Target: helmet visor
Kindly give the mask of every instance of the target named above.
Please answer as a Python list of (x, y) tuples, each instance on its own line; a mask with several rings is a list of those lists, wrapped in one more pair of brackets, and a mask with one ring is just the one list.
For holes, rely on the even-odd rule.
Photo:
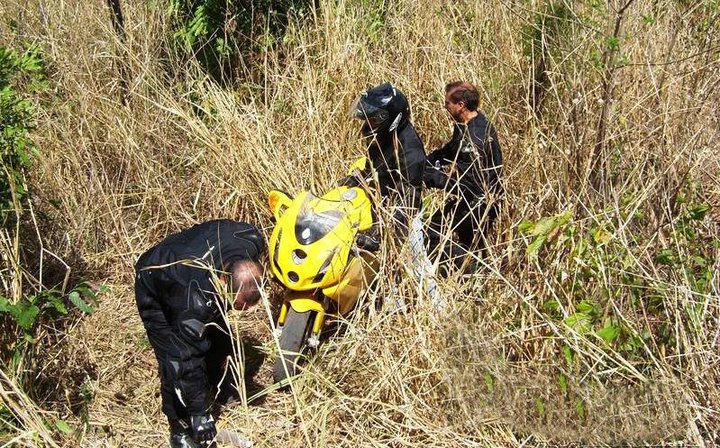
[(388, 121), (389, 117), (389, 112), (385, 109), (374, 106), (365, 100), (365, 96), (363, 95), (352, 105), (351, 112), (351, 116), (367, 123), (371, 129), (376, 130)]

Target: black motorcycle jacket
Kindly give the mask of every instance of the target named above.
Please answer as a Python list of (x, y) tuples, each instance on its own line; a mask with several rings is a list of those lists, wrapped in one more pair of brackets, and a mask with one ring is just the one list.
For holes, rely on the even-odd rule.
[[(486, 198), (491, 195), (497, 197), (502, 195), (503, 189), (500, 179), (502, 168), (502, 154), (496, 131), (493, 126), (483, 114), (479, 113), (467, 123), (455, 123), (453, 135), (450, 141), (441, 148), (431, 153), (428, 157), (428, 165), (425, 170), (424, 179), (426, 186), (433, 188), (441, 188), (463, 197), (467, 202), (474, 202), (481, 198)], [(446, 175), (436, 167), (444, 166), (455, 162), (455, 168), (451, 176)]]
[(227, 220), (216, 220), (203, 223), (168, 237), (157, 245), (141, 255), (135, 267), (137, 275), (136, 284), (144, 291), (136, 296), (141, 317), (158, 359), (162, 384), (173, 392), (191, 416), (206, 414), (210, 401), (206, 376), (205, 356), (212, 347), (205, 331), (208, 324), (221, 323), (221, 312), (231, 307), (222, 300), (215, 300), (216, 292), (212, 280), (213, 276), (229, 270), (236, 260), (257, 260), (265, 248), (264, 238), (258, 229), (249, 224)]
[[(412, 124), (407, 121), (394, 132), (374, 135), (364, 126), (362, 132), (365, 139), (372, 139), (368, 148), (368, 157), (370, 165), (364, 175), (376, 174), (378, 181), (378, 187), (382, 197), (389, 198), (392, 204), (401, 207), (401, 211), (394, 217), (402, 226), (401, 233), (406, 234), (408, 224), (413, 215), (419, 212), (422, 204), (422, 190), (423, 174), (426, 158), (423, 144)], [(352, 186), (360, 185), (357, 179), (350, 177), (341, 182), (345, 185)]]

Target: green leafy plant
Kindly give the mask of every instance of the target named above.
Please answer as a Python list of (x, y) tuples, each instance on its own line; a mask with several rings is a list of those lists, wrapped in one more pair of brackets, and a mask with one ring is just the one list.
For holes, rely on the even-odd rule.
[(230, 2), (219, 0), (171, 0), (167, 9), (173, 21), (173, 40), (184, 54), (195, 56), (205, 71), (219, 81), (232, 77), (240, 62), (239, 58), (247, 56), (251, 59), (254, 53), (265, 51), (269, 45), (280, 39), (291, 16), (305, 16), (312, 7), (313, 2), (306, 0), (266, 0), (250, 2)]
[(76, 309), (85, 314), (92, 314), (99, 301), (100, 295), (107, 291), (107, 287), (103, 286), (96, 290), (91, 289), (86, 283), (80, 283), (64, 297), (61, 292), (54, 290), (45, 290), (33, 295), (25, 296), (13, 303), (7, 298), (0, 295), (0, 318), (4, 317), (9, 324), (6, 328), (6, 333), (16, 333), (20, 336), (9, 350), (12, 359), (11, 364), (15, 366), (19, 365), (29, 344), (35, 344), (39, 325), (45, 320), (49, 320), (68, 315), (72, 309)]
[(550, 217), (545, 217), (535, 222), (525, 220), (519, 224), (518, 229), (522, 232), (533, 238), (533, 239), (526, 249), (526, 255), (531, 259), (537, 259), (538, 252), (543, 246), (547, 240), (556, 236), (561, 227), (565, 226), (570, 220), (572, 216), (570, 212), (566, 212)]
[[(12, 317), (16, 325), (25, 332), (30, 334), (41, 318), (46, 316), (53, 317), (66, 315), (70, 312), (60, 291), (50, 290), (45, 290), (37, 294), (24, 297), (15, 303), (11, 303), (7, 298), (0, 296), (0, 314), (4, 313)], [(80, 311), (86, 314), (93, 314), (101, 294), (107, 291), (107, 287), (103, 286), (97, 291), (90, 288), (84, 283), (80, 283), (66, 295), (67, 301)]]
[[(666, 245), (658, 247), (648, 245), (643, 239), (652, 239), (643, 233), (647, 226), (646, 213), (628, 196), (621, 208), (603, 212), (603, 221), (577, 222), (569, 212), (522, 222), (518, 226), (526, 245), (525, 254), (543, 281), (538, 283), (552, 289), (552, 295), (539, 304), (539, 310), (550, 320), (564, 324), (560, 328), (572, 331), (570, 336), (586, 338), (603, 351), (633, 362), (639, 371), (652, 367), (653, 359), (666, 355), (667, 350), (682, 350), (676, 342), (677, 324), (699, 332), (709, 316), (707, 302), (712, 286), (715, 246), (703, 224), (711, 207), (697, 199), (703, 196), (686, 185), (677, 197), (675, 218), (662, 231), (668, 236)], [(668, 299), (678, 290), (678, 286), (692, 294), (693, 300), (680, 306)], [(565, 355), (568, 366), (572, 367), (576, 354), (565, 344)], [(566, 344), (563, 334), (557, 342)], [(632, 230), (619, 234), (623, 227)], [(668, 321), (668, 314), (676, 317)]]
[(0, 46), (0, 162), (2, 170), (0, 174), (0, 219), (5, 224), (11, 212), (28, 193), (23, 177), (24, 170), (30, 166), (33, 154), (37, 154), (37, 149), (29, 137), (29, 133), (34, 127), (32, 103), (21, 93), (22, 89), (29, 92), (40, 90), (47, 86), (40, 47), (32, 46), (22, 53)]
[(670, 244), (666, 247), (660, 248), (655, 257), (655, 261), (689, 280), (692, 290), (700, 294), (706, 294), (710, 292), (713, 273), (714, 258), (711, 252), (712, 246), (698, 231), (710, 208), (708, 204), (690, 202), (685, 195), (680, 195), (677, 200), (681, 212), (679, 218), (674, 225), (671, 233)]
[(59, 419), (55, 421), (55, 427), (60, 431), (65, 434), (70, 434), (72, 431), (71, 427), (63, 420)]

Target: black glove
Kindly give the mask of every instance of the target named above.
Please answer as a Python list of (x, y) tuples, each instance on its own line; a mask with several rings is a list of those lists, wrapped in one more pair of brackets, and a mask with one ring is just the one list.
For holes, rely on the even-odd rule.
[(380, 246), (379, 242), (375, 238), (371, 236), (366, 234), (361, 233), (357, 235), (356, 241), (358, 248), (366, 250), (370, 252), (376, 252), (379, 250)]
[(444, 189), (451, 181), (448, 176), (448, 175), (438, 168), (431, 165), (426, 165), (424, 169), (423, 176), (423, 181), (426, 187), (431, 188), (440, 189)]
[(213, 417), (208, 414), (195, 416), (190, 416), (190, 426), (194, 440), (203, 446), (212, 446), (211, 444), (217, 434), (217, 431)]

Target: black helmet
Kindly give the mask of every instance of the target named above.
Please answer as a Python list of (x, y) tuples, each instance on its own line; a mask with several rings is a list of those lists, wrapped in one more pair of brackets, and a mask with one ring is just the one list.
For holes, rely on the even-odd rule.
[(410, 114), (408, 101), (402, 92), (389, 83), (384, 83), (362, 93), (353, 107), (352, 114), (354, 117), (364, 121), (363, 129), (363, 133), (367, 135), (373, 133), (378, 134), (391, 132), (403, 128), (408, 121)]

